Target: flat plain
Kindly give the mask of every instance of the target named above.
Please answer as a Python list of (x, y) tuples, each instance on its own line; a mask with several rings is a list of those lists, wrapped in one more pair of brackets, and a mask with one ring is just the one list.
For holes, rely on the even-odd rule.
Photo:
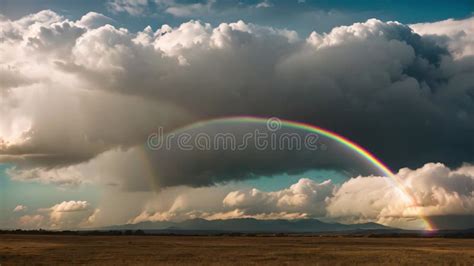
[(341, 236), (79, 236), (57, 235), (0, 235), (0, 265), (61, 265), (65, 264), (126, 265), (154, 265), (158, 264), (211, 265), (235, 264), (239, 265), (260, 264), (298, 265), (377, 264), (417, 264), (432, 265), (436, 264), (465, 265), (474, 265), (474, 239), (426, 238), (353, 237)]

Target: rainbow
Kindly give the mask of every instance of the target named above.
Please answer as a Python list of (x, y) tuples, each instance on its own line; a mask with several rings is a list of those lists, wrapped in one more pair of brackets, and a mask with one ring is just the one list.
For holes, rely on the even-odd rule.
[[(317, 126), (305, 123), (281, 119), (277, 119), (281, 124), (287, 127), (303, 130), (321, 135), (337, 142), (352, 150), (364, 158), (383, 173), (387, 177), (388, 177), (410, 202), (415, 207), (419, 206), (414, 196), (403, 184), (388, 166), (386, 166), (383, 162), (370, 152), (358, 144), (334, 132)], [(265, 123), (271, 118), (266, 117), (244, 116), (236, 116), (232, 117), (227, 117), (219, 118), (197, 122), (179, 129), (178, 131), (185, 131), (185, 130), (202, 126), (212, 123), (256, 123), (260, 124)], [(429, 220), (422, 215), (418, 215), (421, 220), (422, 220), (425, 230), (430, 231), (436, 230)]]

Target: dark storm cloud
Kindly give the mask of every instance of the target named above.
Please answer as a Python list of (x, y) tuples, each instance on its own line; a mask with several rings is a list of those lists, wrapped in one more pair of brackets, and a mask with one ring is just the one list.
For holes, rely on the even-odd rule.
[[(430, 161), (443, 161), (450, 165), (474, 161), (474, 102), (474, 58), (467, 56), (453, 58), (450, 47), (414, 33), (408, 26), (393, 22), (383, 22), (373, 19), (366, 22), (336, 28), (327, 34), (313, 33), (303, 40), (295, 32), (237, 22), (217, 26), (191, 21), (175, 29), (165, 25), (156, 31), (148, 28), (136, 34), (110, 25), (98, 27), (95, 18), (105, 21), (103, 16), (89, 14), (87, 19), (68, 21), (52, 12), (46, 11), (15, 21), (2, 20), (2, 27), (23, 36), (21, 41), (2, 32), (2, 67), (15, 66), (17, 77), (31, 74), (42, 79), (30, 87), (19, 84), (3, 97), (1, 129), (0, 160), (11, 161), (14, 156), (41, 165), (41, 161), (27, 155), (42, 155), (41, 160), (47, 159), (47, 167), (63, 166), (87, 161), (106, 151), (119, 147), (141, 146), (156, 127), (163, 126), (167, 132), (191, 122), (223, 116), (242, 115), (276, 116), (282, 118), (307, 122), (331, 129), (367, 147), (394, 169), (404, 166), (418, 166)], [(212, 176), (229, 176), (224, 179), (308, 168), (308, 162), (285, 155), (272, 164), (272, 153), (267, 161), (253, 160), (258, 154), (245, 156), (244, 160), (236, 160), (237, 153), (227, 160), (181, 169), (182, 173), (203, 178), (192, 185), (212, 184)], [(171, 174), (167, 177), (156, 176), (157, 182), (166, 185), (177, 185), (187, 177)], [(206, 171), (213, 167), (218, 170), (206, 178)], [(224, 169), (232, 169), (228, 175)]]
[(319, 134), (305, 130), (291, 128), (285, 125), (275, 131), (269, 130), (264, 120), (260, 124), (241, 122), (231, 122), (225, 121), (204, 124), (191, 129), (168, 134), (160, 139), (152, 139), (151, 144), (155, 143), (160, 145), (150, 145), (147, 149), (147, 159), (150, 163), (150, 167), (156, 179), (156, 184), (158, 188), (181, 185), (186, 185), (196, 187), (213, 185), (234, 180), (250, 179), (284, 173), (293, 174), (301, 174), (305, 171), (316, 168), (321, 169), (334, 169), (346, 171), (349, 176), (377, 174), (384, 175), (379, 169), (370, 163), (362, 156), (341, 143)]

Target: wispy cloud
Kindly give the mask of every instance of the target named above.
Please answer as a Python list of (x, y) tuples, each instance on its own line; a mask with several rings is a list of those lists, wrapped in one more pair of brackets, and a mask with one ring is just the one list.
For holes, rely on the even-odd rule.
[(27, 206), (23, 205), (17, 205), (13, 210), (13, 212), (22, 212), (27, 210), (28, 208)]
[(273, 4), (269, 1), (267, 0), (265, 0), (261, 2), (256, 5), (256, 8), (269, 8), (273, 6)]
[(116, 13), (127, 13), (133, 16), (151, 15), (161, 13), (167, 13), (176, 17), (180, 17), (201, 16), (211, 12), (212, 7), (216, 0), (208, 0), (202, 3), (179, 3), (173, 0), (109, 0), (106, 5), (109, 10)]

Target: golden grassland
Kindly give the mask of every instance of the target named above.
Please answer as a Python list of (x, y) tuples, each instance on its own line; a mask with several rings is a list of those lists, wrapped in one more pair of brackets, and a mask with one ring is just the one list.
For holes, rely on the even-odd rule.
[(326, 265), (343, 264), (426, 264), (474, 265), (474, 239), (422, 238), (383, 238), (328, 236), (222, 236), (78, 236), (56, 235), (0, 235), (0, 265), (39, 265), (80, 264), (117, 265), (146, 265), (167, 264), (208, 265), (237, 264), (241, 265), (258, 264)]

